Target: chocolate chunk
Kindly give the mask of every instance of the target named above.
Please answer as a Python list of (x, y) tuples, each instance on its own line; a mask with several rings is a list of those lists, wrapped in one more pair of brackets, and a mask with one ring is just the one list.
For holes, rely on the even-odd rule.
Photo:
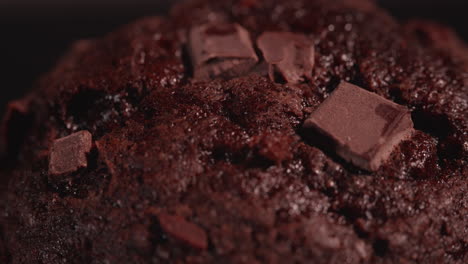
[(256, 64), (258, 60), (249, 35), (246, 29), (237, 24), (215, 23), (210, 23), (192, 28), (189, 37), (189, 51), (191, 56), (194, 69), (194, 78), (201, 80), (216, 78), (231, 78), (243, 75), (249, 72), (252, 67)]
[(377, 170), (380, 166), (390, 155), (395, 146), (410, 136), (413, 130), (413, 124), (410, 113), (406, 107), (394, 103), (378, 95), (346, 82), (341, 82), (338, 88), (311, 115), (305, 122), (304, 126), (310, 128), (316, 129), (316, 131), (325, 136), (334, 143), (334, 151), (340, 156), (346, 160), (363, 169), (371, 171)]
[(314, 64), (314, 59), (315, 55), (313, 42), (304, 35), (287, 32), (264, 32), (257, 40), (257, 44), (269, 66), (269, 75), (272, 80), (275, 81), (278, 74), (286, 81), (290, 83), (299, 83), (311, 78), (312, 71)]
[(87, 167), (87, 159), (86, 155), (91, 151), (92, 145), (92, 135), (87, 131), (80, 131), (63, 138), (58, 139), (54, 141), (50, 155), (49, 168), (49, 174), (56, 175), (74, 172), (80, 168)]
[(203, 250), (207, 248), (207, 236), (204, 230), (194, 224), (187, 221), (183, 218), (178, 216), (171, 215), (163, 213), (159, 213), (158, 217), (161, 228), (169, 235), (189, 245), (194, 248)]

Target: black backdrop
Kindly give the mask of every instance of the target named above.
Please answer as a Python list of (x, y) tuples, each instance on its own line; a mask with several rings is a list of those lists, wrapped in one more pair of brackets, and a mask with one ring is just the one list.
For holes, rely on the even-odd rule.
[[(171, 4), (178, 0), (86, 0), (74, 1), (52, 0), (0, 0), (0, 116), (3, 115), (4, 106), (7, 101), (21, 96), (26, 90), (30, 88), (39, 75), (48, 70), (58, 58), (74, 40), (99, 36), (121, 25), (129, 22), (141, 16), (163, 14), (167, 12)], [(402, 19), (413, 18), (429, 18), (452, 26), (468, 41), (468, 17), (465, 13), (468, 9), (468, 0), (378, 0), (384, 8), (389, 9), (391, 13)]]

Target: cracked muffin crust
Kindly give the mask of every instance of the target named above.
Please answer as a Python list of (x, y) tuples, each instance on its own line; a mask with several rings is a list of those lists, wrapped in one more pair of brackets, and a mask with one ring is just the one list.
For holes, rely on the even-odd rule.
[[(401, 24), (369, 1), (325, 0), (195, 0), (176, 6), (170, 16), (143, 19), (99, 39), (76, 42), (69, 52), (26, 98), (11, 103), (0, 127), (2, 160), (1, 179), (9, 186), (2, 193), (0, 208), (0, 261), (7, 263), (468, 263), (468, 237), (468, 64), (466, 47), (450, 30), (438, 25), (419, 21)], [(415, 131), (411, 137), (398, 145), (377, 171), (367, 172), (347, 163), (326, 148), (318, 148), (303, 123), (343, 81), (351, 83), (410, 109)], [(188, 31), (206, 23), (235, 23), (247, 31), (253, 44), (265, 32), (293, 32), (313, 41), (315, 63), (305, 78), (278, 81), (265, 71), (261, 50), (255, 49), (259, 67), (245, 68), (227, 76), (204, 75), (203, 81), (195, 79)], [(49, 171), (50, 164), (54, 143), (76, 133), (92, 135), (91, 148), (79, 149), (86, 159), (71, 165), (73, 171), (59, 174)], [(223, 69), (233, 69), (226, 60), (221, 60)], [(66, 155), (59, 155), (56, 162), (66, 162)]]

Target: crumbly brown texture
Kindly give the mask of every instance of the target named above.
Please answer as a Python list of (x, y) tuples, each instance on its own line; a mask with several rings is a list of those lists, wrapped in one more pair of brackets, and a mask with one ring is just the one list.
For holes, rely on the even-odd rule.
[[(2, 125), (2, 182), (8, 182), (8, 190), (1, 195), (0, 263), (403, 263), (468, 263), (468, 148), (467, 49), (451, 31), (440, 26), (421, 22), (400, 24), (368, 1), (292, 0), (199, 0), (177, 6), (169, 17), (144, 19), (99, 39), (78, 42), (19, 107), (10, 110)], [(401, 143), (379, 170), (373, 173), (359, 171), (336, 157), (315, 147), (302, 128), (303, 122), (335, 88), (340, 81), (348, 81), (411, 109), (416, 131), (410, 140)], [(185, 46), (188, 27), (210, 21), (236, 22), (249, 31), (253, 40), (266, 31), (302, 32), (315, 40), (315, 65), (310, 80), (299, 85), (273, 83), (269, 78), (255, 73), (233, 79), (192, 82), (193, 72)], [(59, 177), (49, 177), (48, 158), (54, 140), (87, 129), (93, 136), (93, 149), (88, 155), (87, 167)], [(187, 230), (185, 235), (173, 226)]]

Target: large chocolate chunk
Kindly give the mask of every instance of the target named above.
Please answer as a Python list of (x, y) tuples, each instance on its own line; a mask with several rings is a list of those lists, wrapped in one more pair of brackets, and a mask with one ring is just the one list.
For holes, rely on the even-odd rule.
[(191, 29), (189, 37), (189, 50), (192, 60), (194, 75), (194, 79), (202, 80), (216, 78), (230, 78), (242, 75), (248, 73), (258, 60), (248, 32), (244, 28), (237, 24), (216, 23), (208, 23)]
[(380, 166), (390, 155), (395, 146), (410, 136), (413, 130), (413, 124), (410, 113), (406, 107), (394, 103), (378, 95), (346, 82), (342, 82), (336, 90), (311, 115), (305, 122), (304, 127), (313, 128), (321, 134), (325, 136), (334, 143), (333, 150), (341, 157), (357, 166), (370, 171), (376, 171)]
[(87, 167), (87, 154), (91, 151), (92, 147), (92, 135), (87, 131), (80, 131), (63, 138), (58, 139), (54, 141), (50, 154), (49, 167), (49, 174), (56, 175), (74, 172), (80, 168)]
[(290, 83), (299, 83), (311, 78), (315, 55), (313, 42), (304, 35), (287, 32), (264, 32), (257, 40), (257, 44), (269, 66), (269, 76), (273, 81), (277, 80), (276, 76), (280, 75), (284, 80)]
[(163, 213), (159, 213), (158, 218), (161, 228), (169, 235), (195, 248), (203, 250), (207, 248), (208, 245), (207, 238), (205, 231), (196, 225), (187, 221), (183, 218), (178, 216), (171, 215)]

